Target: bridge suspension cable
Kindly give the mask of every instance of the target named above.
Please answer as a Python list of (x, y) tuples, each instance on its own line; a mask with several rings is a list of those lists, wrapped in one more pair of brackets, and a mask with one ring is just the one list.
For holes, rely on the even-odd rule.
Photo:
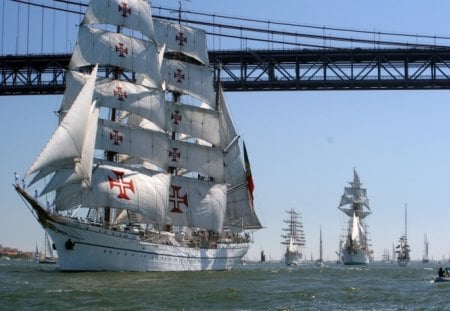
[[(232, 16), (220, 14), (209, 13), (158, 6), (153, 6), (154, 17), (180, 21), (190, 25), (200, 25), (206, 29), (206, 33), (214, 38), (234, 40), (240, 41), (240, 49), (246, 49), (250, 41), (257, 46), (250, 49), (262, 48), (257, 44), (267, 44), (266, 49), (305, 48), (334, 49), (363, 48), (446, 48), (450, 46), (450, 37), (390, 32), (372, 31), (344, 28), (319, 26)], [(9, 0), (25, 5), (38, 7), (48, 10), (53, 10), (71, 14), (83, 15), (82, 8), (87, 8), (87, 3), (81, 1), (53, 0), (53, 6), (38, 0)], [(184, 18), (174, 17), (174, 13), (185, 16)], [(437, 44), (437, 40), (444, 42), (444, 44)], [(416, 42), (410, 42), (410, 40), (414, 38)], [(426, 41), (419, 43), (418, 40)]]

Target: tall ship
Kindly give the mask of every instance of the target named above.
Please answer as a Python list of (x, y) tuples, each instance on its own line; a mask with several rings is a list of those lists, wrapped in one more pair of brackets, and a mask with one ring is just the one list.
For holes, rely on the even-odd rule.
[(209, 65), (205, 31), (188, 27), (178, 22), (152, 18), (150, 2), (141, 0), (91, 0), (79, 28), (78, 39), (66, 75), (66, 88), (59, 113), (59, 123), (54, 133), (25, 175), (28, 187), (15, 183), (15, 189), (27, 202), (36, 218), (54, 242), (60, 269), (64, 271), (175, 271), (228, 270), (238, 264), (248, 251), (253, 231), (262, 228), (253, 204), (254, 187), (247, 150), (237, 133), (219, 82), (214, 89), (212, 69)]
[(404, 234), (400, 236), (395, 252), (397, 256), (397, 261), (398, 265), (402, 267), (406, 267), (408, 264), (410, 260), (410, 247), (408, 243), (407, 234), (407, 208), (405, 205), (405, 229)]
[(371, 214), (366, 188), (361, 188), (362, 184), (355, 169), (353, 171), (353, 181), (349, 182), (350, 186), (345, 188), (338, 208), (349, 217), (348, 227), (346, 232), (345, 241), (342, 247), (342, 262), (346, 265), (351, 265), (368, 264), (372, 255), (372, 251), (368, 242), (366, 226), (364, 222), (366, 217)]
[(322, 233), (321, 226), (320, 229), (320, 236), (319, 253), (319, 259), (315, 261), (315, 265), (319, 267), (325, 267), (325, 263), (323, 259), (323, 248)]
[(336, 254), (338, 258), (336, 261), (336, 264), (342, 264), (342, 250), (343, 240), (341, 239), (339, 239), (339, 244), (338, 251), (335, 251)]
[(301, 263), (304, 259), (304, 253), (303, 251), (306, 243), (305, 236), (301, 219), (301, 215), (297, 210), (291, 209), (287, 211), (287, 218), (283, 221), (286, 225), (282, 230), (286, 233), (281, 236), (283, 239), (281, 244), (286, 246), (284, 257), (286, 265), (297, 265)]
[(428, 256), (429, 248), (429, 241), (427, 240), (427, 236), (425, 233), (424, 238), (424, 252), (423, 256), (422, 263), (429, 263), (430, 259), (429, 261), (429, 254)]

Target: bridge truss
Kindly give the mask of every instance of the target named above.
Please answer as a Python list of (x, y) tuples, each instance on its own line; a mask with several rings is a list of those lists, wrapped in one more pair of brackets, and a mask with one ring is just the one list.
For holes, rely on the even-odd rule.
[[(331, 50), (317, 49), (280, 50), (209, 51), (209, 56), (215, 79), (220, 81), (225, 91), (271, 91), (294, 90), (384, 90), (417, 89), (450, 89), (450, 48), (370, 49), (335, 49)], [(59, 55), (14, 55), (0, 56), (0, 95), (62, 94), (65, 87), (65, 75), (70, 57), (69, 53)]]

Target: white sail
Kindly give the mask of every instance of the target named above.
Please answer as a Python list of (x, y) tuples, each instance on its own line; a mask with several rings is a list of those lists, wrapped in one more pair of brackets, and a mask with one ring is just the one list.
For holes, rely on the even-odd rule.
[(355, 242), (359, 243), (360, 241), (360, 227), (359, 218), (355, 215), (353, 216), (352, 231), (352, 240)]
[(219, 145), (223, 148), (227, 148), (234, 140), (238, 138), (237, 132), (235, 128), (234, 123), (230, 114), (228, 105), (225, 98), (222, 88), (219, 85), (218, 92), (218, 109), (220, 113), (220, 132), (219, 130), (221, 144)]
[(372, 213), (369, 208), (369, 202), (366, 189), (360, 187), (362, 184), (356, 171), (354, 169), (353, 180), (349, 183), (352, 187), (345, 187), (338, 208), (351, 218), (348, 225), (347, 237), (345, 243), (342, 248), (342, 259), (344, 264), (368, 264), (374, 253), (370, 250), (370, 246), (367, 241), (365, 226), (363, 219)]
[(154, 41), (154, 31), (152, 19), (150, 3), (148, 1), (136, 0), (91, 0), (83, 20), (83, 24), (107, 24), (126, 27), (138, 31), (150, 39)]
[(66, 85), (66, 90), (65, 88), (63, 99), (59, 111), (59, 121), (61, 122), (74, 102), (84, 85), (88, 80), (91, 74), (86, 74), (72, 70), (68, 70), (65, 75)]
[(291, 210), (286, 211), (288, 215), (288, 219), (283, 219), (287, 226), (282, 229), (287, 233), (280, 236), (284, 239), (281, 242), (282, 245), (286, 245), (286, 250), (284, 255), (285, 259), (285, 263), (288, 265), (297, 265), (302, 261), (303, 257), (303, 248), (305, 245), (305, 238), (302, 225), (300, 213), (293, 209), (289, 209)]
[(170, 204), (168, 212), (169, 222), (174, 225), (183, 225), (203, 228), (220, 233), (222, 230), (226, 206), (226, 185), (220, 184), (178, 176), (172, 176), (171, 187), (169, 201)]
[(153, 20), (156, 41), (161, 44), (166, 44), (166, 51), (171, 52), (177, 52), (182, 53), (195, 59), (205, 65), (209, 63), (206, 44), (206, 34), (204, 30), (191, 28), (180, 24), (158, 19)]
[(215, 102), (215, 95), (213, 88), (212, 72), (210, 68), (204, 66), (200, 66), (172, 59), (164, 59), (161, 70), (161, 78), (166, 82), (168, 90), (190, 95), (195, 97), (211, 105)]
[(225, 179), (229, 185), (226, 220), (225, 223), (228, 225), (241, 224), (245, 228), (252, 228), (257, 229), (262, 227), (254, 208), (246, 174), (240, 152), (237, 133), (227, 104), (221, 87), (218, 88), (219, 96), (218, 107), (220, 114), (219, 120), (221, 145), (225, 152), (224, 158), (225, 166)]
[(164, 93), (160, 90), (156, 89), (152, 89), (132, 83), (124, 81), (105, 79), (107, 78), (97, 81), (95, 96), (100, 106), (118, 109), (124, 111), (138, 115), (152, 122), (162, 129), (165, 130), (167, 126), (166, 123), (166, 109), (164, 105)]
[[(152, 163), (163, 169), (168, 169), (168, 167), (184, 168), (190, 171), (197, 172), (205, 176), (213, 177), (219, 181), (223, 181), (224, 177), (223, 158), (223, 152), (217, 149), (187, 142), (173, 140), (166, 134), (141, 128), (133, 128), (128, 126), (105, 120), (100, 119), (96, 145), (97, 149), (116, 152), (122, 154), (126, 154)], [(138, 143), (147, 141), (149, 143)]]
[(79, 183), (89, 187), (91, 181), (93, 161), (95, 141), (94, 140), (96, 135), (99, 110), (93, 104), (86, 132), (87, 134), (84, 143), (82, 151), (81, 159), (77, 160), (73, 163), (67, 165), (58, 169), (47, 184), (41, 194), (42, 195), (49, 192), (66, 186), (69, 184), (75, 184)]
[(174, 132), (183, 133), (191, 137), (199, 138), (205, 140), (211, 144), (216, 146), (220, 145), (219, 126), (219, 113), (215, 110), (198, 107), (191, 105), (185, 105), (172, 102), (167, 102), (168, 108), (168, 121), (168, 130)]
[(223, 152), (218, 149), (187, 142), (179, 141), (170, 141), (170, 150), (168, 150), (169, 166), (180, 168), (184, 168), (189, 171), (200, 173), (201, 175), (210, 177), (219, 182), (224, 182), (224, 165)]
[(50, 167), (58, 168), (65, 165), (70, 165), (74, 163), (75, 159), (80, 159), (82, 155), (82, 151), (91, 110), (92, 98), (94, 90), (97, 68), (95, 67), (88, 82), (84, 86), (82, 90), (77, 97), (71, 109), (59, 125), (47, 145), (29, 169), (26, 175), (29, 175), (40, 170)]
[(104, 120), (99, 120), (96, 143), (96, 148), (107, 151), (111, 151), (132, 156), (146, 160), (151, 162), (163, 169), (168, 169), (168, 138), (166, 134), (159, 132), (151, 131), (141, 128), (133, 128), (110, 121)]
[(166, 219), (166, 210), (168, 205), (169, 193), (170, 175), (166, 173), (154, 172), (142, 169), (131, 169), (124, 166), (108, 164), (101, 164), (94, 169), (92, 180), (92, 184), (90, 188), (82, 190), (75, 195), (69, 196), (70, 200), (60, 200), (61, 196), (56, 198), (60, 211), (65, 206), (69, 208), (80, 204), (92, 208), (108, 207), (121, 209), (125, 209), (139, 213), (154, 220), (159, 224), (163, 225)]
[(252, 202), (247, 186), (238, 186), (229, 190), (227, 197), (227, 204), (225, 226), (232, 226), (250, 229), (258, 229), (263, 228), (257, 216), (254, 208)]
[[(45, 181), (28, 190), (46, 195), (47, 202), (54, 198), (51, 211), (42, 206), (42, 200), (16, 184), (16, 190), (29, 204), (37, 219), (52, 238), (58, 253), (60, 270), (81, 271), (151, 271), (228, 270), (238, 263), (248, 250), (251, 239), (247, 231), (261, 228), (253, 203), (253, 181), (245, 145), (242, 159), (239, 140), (221, 88), (214, 94), (212, 70), (209, 66), (205, 32), (167, 21), (157, 21), (154, 29), (150, 5), (147, 0), (91, 0), (79, 30), (77, 42), (66, 76), (66, 89), (59, 113), (59, 123), (54, 135), (28, 171), (33, 183), (47, 177)], [(294, 249), (304, 245), (304, 235), (301, 231), (291, 243)], [(292, 262), (298, 262), (302, 254), (293, 249)], [(102, 72), (96, 80), (97, 66), (102, 66)], [(93, 74), (85, 74), (94, 66)], [(301, 225), (294, 223), (300, 231)]]
[(356, 187), (345, 187), (343, 196), (341, 197), (341, 201), (339, 206), (341, 206), (354, 203), (358, 203), (362, 204), (368, 208), (369, 210), (370, 208), (369, 204), (369, 200), (367, 197), (367, 193), (366, 189), (362, 188), (359, 188), (359, 186), (354, 186)]
[(159, 70), (160, 66), (159, 61), (159, 50), (157, 44), (152, 42), (129, 37), (125, 35), (85, 26), (80, 26), (77, 43), (68, 68), (74, 68), (87, 66), (93, 63), (97, 63), (101, 65), (111, 65), (135, 72), (148, 75), (152, 71), (150, 79), (157, 84), (160, 84), (160, 79)]
[[(158, 89), (152, 89), (130, 82), (118, 80), (113, 80), (106, 78), (98, 78), (95, 85), (94, 97), (97, 101), (97, 106), (106, 107), (117, 109), (123, 112), (128, 112), (142, 117), (150, 121), (156, 125), (161, 129), (166, 130), (166, 119), (167, 109), (164, 104), (164, 92)], [(66, 74), (66, 89), (60, 110), (60, 118), (61, 120), (70, 107), (75, 97), (80, 91), (89, 75), (70, 70)]]

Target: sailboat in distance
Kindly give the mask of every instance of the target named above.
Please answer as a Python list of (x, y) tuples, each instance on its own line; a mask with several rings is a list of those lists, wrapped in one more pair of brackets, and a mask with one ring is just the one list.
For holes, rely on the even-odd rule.
[(45, 233), (44, 241), (44, 245), (41, 252), (38, 257), (38, 263), (43, 264), (56, 264), (58, 259), (54, 256), (53, 251), (52, 244), (51, 246), (50, 240), (47, 233)]
[(405, 203), (405, 229), (404, 234), (400, 236), (398, 244), (396, 247), (397, 261), (400, 267), (406, 267), (408, 264), (410, 260), (410, 246), (408, 245), (407, 232), (407, 207)]
[(323, 260), (323, 246), (322, 235), (321, 226), (320, 228), (320, 239), (319, 254), (319, 258), (320, 259), (316, 260), (315, 265), (319, 267), (325, 267), (325, 264)]
[[(66, 87), (59, 114), (59, 123), (52, 137), (26, 173), (27, 190), (16, 183), (15, 188), (31, 207), (38, 221), (53, 240), (58, 254), (60, 269), (64, 271), (182, 271), (227, 270), (238, 264), (248, 251), (252, 232), (262, 227), (253, 204), (254, 186), (247, 149), (237, 134), (220, 82), (215, 89), (207, 52), (205, 31), (188, 27), (179, 23), (153, 18), (149, 2), (141, 0), (91, 0), (79, 29), (78, 38), (66, 75)], [(43, 195), (52, 198), (49, 210), (41, 203)], [(29, 194), (39, 190), (38, 196)]]
[(284, 257), (285, 259), (285, 264), (289, 266), (292, 265), (298, 265), (304, 260), (304, 256), (303, 249), (305, 245), (305, 237), (303, 227), (301, 220), (301, 216), (299, 212), (291, 208), (291, 209), (285, 212), (289, 215), (284, 221), (287, 226), (283, 228), (286, 233), (281, 236), (283, 239), (281, 244), (286, 246)]
[(428, 256), (429, 248), (429, 241), (427, 240), (427, 236), (425, 233), (424, 238), (424, 253), (422, 261), (422, 263), (429, 263), (429, 254)]
[(355, 169), (353, 171), (353, 181), (349, 183), (351, 187), (345, 187), (340, 203), (338, 208), (347, 215), (350, 219), (347, 230), (346, 240), (342, 249), (342, 260), (345, 265), (349, 265), (368, 264), (372, 252), (369, 247), (365, 223), (364, 222), (365, 217), (371, 214), (366, 189), (361, 187), (362, 184)]

